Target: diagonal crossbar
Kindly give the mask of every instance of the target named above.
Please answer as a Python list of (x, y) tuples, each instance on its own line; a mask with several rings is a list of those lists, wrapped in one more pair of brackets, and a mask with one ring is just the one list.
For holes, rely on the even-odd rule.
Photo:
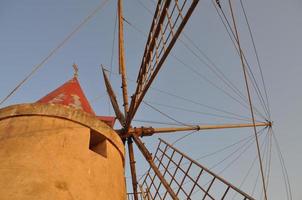
[[(207, 199), (216, 200), (232, 200), (236, 194), (236, 199), (247, 200), (254, 200), (254, 198), (250, 196), (208, 169), (195, 161), (174, 147), (163, 140), (161, 138), (158, 147), (154, 156), (154, 162), (169, 185), (179, 199), (199, 199), (203, 200)], [(153, 172), (150, 167), (141, 185), (143, 191), (148, 191), (149, 199), (173, 199), (165, 189), (160, 181), (157, 177), (157, 174)]]
[(147, 42), (145, 48), (137, 80), (137, 85), (136, 90), (132, 98), (129, 110), (126, 121), (126, 129), (128, 129), (135, 114), (139, 106), (153, 81), (157, 75), (178, 38), (194, 10), (199, 0), (164, 0), (166, 1), (159, 0), (156, 9), (150, 30)]

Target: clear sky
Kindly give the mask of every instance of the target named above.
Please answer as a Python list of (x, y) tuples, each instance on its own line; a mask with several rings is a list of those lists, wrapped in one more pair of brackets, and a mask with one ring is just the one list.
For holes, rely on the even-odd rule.
[[(149, 103), (175, 119), (184, 123), (197, 124), (247, 123), (243, 120), (224, 118), (233, 116), (201, 105), (206, 105), (250, 118), (250, 112), (233, 99), (239, 97), (201, 61), (202, 57), (194, 46), (201, 48), (223, 73), (246, 96), (240, 61), (210, 0), (201, 0), (185, 29), (184, 33), (195, 42), (193, 46), (182, 33), (180, 39), (193, 50), (195, 55), (180, 42), (176, 44), (159, 75), (145, 99)], [(302, 108), (301, 78), (302, 74), (301, 60), (302, 44), (302, 1), (298, 0), (259, 0), (247, 1), (243, 0), (255, 40), (267, 88), (274, 130), (280, 144), (289, 174), (294, 199), (302, 199), (302, 192), (300, 188), (302, 181), (301, 143), (302, 139), (300, 128)], [(32, 0), (22, 1), (0, 0), (0, 98), (3, 98), (54, 48), (97, 6), (103, 1), (100, 0), (81, 1), (77, 0)], [(1, 107), (19, 103), (27, 103), (34, 102), (73, 76), (72, 63), (78, 63), (80, 70), (79, 80), (96, 112), (100, 115), (113, 115), (112, 111), (109, 107), (102, 76), (99, 66), (103, 63), (109, 70), (112, 62), (112, 72), (111, 81), (121, 101), (120, 79), (117, 75), (117, 48), (115, 40), (114, 55), (112, 55), (116, 10), (116, 2), (111, 0), (60, 49), (7, 101)], [(154, 12), (155, 6), (152, 0), (124, 0), (125, 17), (132, 25), (125, 24), (125, 45), (130, 95), (134, 92), (135, 85), (134, 81), (137, 75), (147, 37), (133, 28), (135, 27), (144, 33), (148, 33), (152, 17), (149, 11)], [(210, 152), (213, 152), (253, 134), (252, 129), (224, 130), (195, 133), (174, 145), (195, 159)], [(255, 157), (255, 143), (237, 160), (229, 159), (213, 171), (218, 172), (231, 162), (233, 165), (221, 174), (238, 187)], [(239, 0), (233, 0), (242, 44), (254, 74), (263, 94), (264, 92), (256, 60), (243, 15), (240, 9)], [(271, 177), (269, 187), (269, 199), (280, 200), (287, 199), (276, 149), (273, 143)], [(133, 125), (142, 126), (164, 126), (160, 123), (155, 124), (139, 122), (141, 120), (176, 123), (142, 103)], [(242, 189), (250, 194), (259, 170), (257, 162)], [(224, 158), (237, 147), (208, 159), (198, 161), (206, 166), (211, 166)], [(136, 148), (138, 174), (144, 173), (147, 166), (140, 155), (140, 151)], [(143, 139), (150, 151), (154, 152), (157, 144), (157, 136)], [(254, 105), (263, 112), (254, 89), (252, 90)], [(171, 143), (183, 134), (161, 136)], [(259, 199), (260, 179), (254, 196)], [(266, 131), (260, 138), (260, 143), (267, 144), (265, 140)], [(223, 9), (228, 13), (226, 1), (222, 0)], [(186, 65), (176, 61), (175, 57), (182, 60)], [(222, 90), (231, 94), (232, 98), (225, 94)], [(208, 80), (215, 84), (219, 89), (210, 84)], [(130, 175), (126, 166), (126, 177)], [(208, 113), (217, 115), (211, 117)], [(167, 93), (160, 92), (159, 88)], [(168, 95), (167, 92), (177, 96)], [(261, 121), (261, 117), (256, 118)]]

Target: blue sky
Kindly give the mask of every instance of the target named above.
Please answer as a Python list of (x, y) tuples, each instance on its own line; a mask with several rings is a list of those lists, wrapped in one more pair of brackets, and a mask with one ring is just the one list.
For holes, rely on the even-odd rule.
[[(301, 63), (302, 41), (302, 18), (301, 14), (302, 2), (298, 0), (269, 0), (265, 1), (256, 0), (252, 1), (244, 1), (258, 51), (267, 87), (275, 133), (278, 138), (288, 169), (293, 191), (293, 199), (302, 199), (302, 193), (299, 189), (302, 177), (300, 170), (302, 166), (301, 159), (301, 137), (300, 129), (302, 106), (302, 95), (300, 91), (302, 70)], [(74, 0), (50, 1), (46, 0), (42, 1), (35, 0), (19, 1), (0, 0), (0, 98), (4, 98), (31, 70), (37, 64), (79, 24), (101, 1), (94, 0), (86, 1)], [(35, 73), (2, 107), (13, 104), (34, 102), (73, 76), (72, 63), (78, 63), (80, 70), (79, 79), (86, 94), (98, 115), (113, 114), (108, 106), (108, 102), (99, 65), (104, 64), (110, 70), (116, 5), (115, 1), (109, 1), (104, 8), (92, 19)], [(145, 99), (157, 108), (181, 122), (207, 124), (241, 122), (239, 121), (208, 116), (200, 113), (222, 114), (205, 107), (159, 92), (157, 88), (200, 103), (249, 117), (249, 111), (215, 88), (193, 71), (176, 61), (174, 57), (170, 56), (153, 85), (154, 89), (150, 90)], [(238, 57), (214, 9), (209, 0), (201, 0), (184, 31), (216, 64), (223, 73), (245, 94), (242, 71)], [(175, 145), (194, 159), (239, 140), (253, 133), (251, 129), (238, 130), (215, 131), (193, 134)], [(134, 81), (137, 75), (147, 36), (138, 32), (131, 26), (125, 24), (125, 45), (130, 95), (134, 92), (135, 85)], [(151, 21), (151, 14), (141, 6), (140, 1), (153, 12), (155, 4), (149, 0), (125, 0), (125, 18), (134, 26), (147, 34)], [(179, 41), (171, 53), (223, 89), (231, 93), (233, 92), (192, 54)], [(243, 16), (239, 9), (238, 0), (234, 0), (239, 29), (246, 54), (259, 84), (262, 83)], [(270, 199), (282, 200), (286, 199), (277, 152), (273, 150), (272, 163), (272, 179), (269, 189)], [(222, 175), (238, 185), (250, 163), (250, 155), (255, 153), (255, 148), (251, 148), (229, 169)], [(172, 122), (143, 103), (136, 116), (136, 120)], [(121, 101), (120, 78), (112, 73), (111, 81)], [(142, 174), (146, 169), (146, 165), (136, 148), (138, 174)], [(157, 137), (143, 138), (151, 152), (156, 149)], [(117, 73), (117, 47), (115, 41), (112, 72)], [(182, 134), (161, 136), (171, 143)], [(254, 181), (252, 176), (244, 188), (248, 193)], [(262, 110), (254, 90), (252, 93), (254, 104)], [(207, 166), (218, 161), (214, 159), (199, 161)], [(168, 106), (188, 109), (196, 112), (181, 111)], [(149, 125), (151, 124), (134, 121), (134, 125)], [(227, 9), (226, 1), (221, 1), (225, 9)], [(180, 40), (188, 42), (182, 34)], [(129, 176), (128, 165), (126, 176)], [(217, 159), (222, 159), (226, 154)], [(162, 126), (158, 124), (151, 125)]]

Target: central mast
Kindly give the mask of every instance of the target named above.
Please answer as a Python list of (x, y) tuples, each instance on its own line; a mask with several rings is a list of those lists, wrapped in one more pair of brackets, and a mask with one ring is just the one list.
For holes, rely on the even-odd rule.
[[(124, 34), (123, 19), (124, 21), (123, 14), (123, 0), (118, 0), (118, 17), (119, 25), (118, 29), (119, 33), (119, 72), (121, 76), (122, 82), (123, 102), (124, 112), (124, 116), (126, 119), (128, 112), (129, 108), (128, 103), (127, 79), (126, 75), (126, 71), (124, 47)], [(136, 200), (138, 200), (137, 189), (137, 180), (136, 173), (135, 160), (133, 148), (133, 142), (131, 137), (130, 136), (127, 140), (128, 146), (128, 150), (130, 165), (132, 179), (132, 183), (134, 198)], [(122, 124), (123, 127), (126, 124)]]
[(119, 72), (121, 75), (122, 83), (123, 99), (124, 105), (123, 103), (125, 116), (127, 116), (128, 109), (128, 94), (127, 87), (126, 68), (125, 62), (124, 43), (124, 35), (123, 30), (124, 32), (123, 23), (123, 2), (122, 0), (118, 0), (118, 17), (119, 25), (118, 29), (119, 33)]

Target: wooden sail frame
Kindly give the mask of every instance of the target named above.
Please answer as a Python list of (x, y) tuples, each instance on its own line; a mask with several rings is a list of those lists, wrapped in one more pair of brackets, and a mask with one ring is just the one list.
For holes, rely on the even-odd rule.
[[(150, 199), (148, 192), (145, 192), (141, 185), (138, 185), (133, 147), (133, 140), (141, 152), (155, 174), (159, 178), (160, 182), (164, 187), (172, 199), (178, 199), (177, 195), (154, 162), (155, 157), (153, 157), (141, 140), (140, 137), (166, 133), (187, 131), (192, 130), (198, 131), (203, 130), (255, 127), (271, 127), (272, 123), (268, 121), (257, 123), (253, 120), (252, 124), (226, 124), (173, 127), (156, 128), (152, 127), (143, 127), (137, 128), (130, 125), (143, 99), (160, 70), (182, 31), (192, 14), (199, 1), (199, 0), (184, 1), (181, 6), (178, 0), (165, 0), (167, 1), (158, 0), (154, 16), (150, 30), (137, 80), (137, 84), (135, 92), (131, 97), (131, 102), (129, 107), (124, 46), (123, 13), (123, 0), (118, 0), (119, 53), (119, 72), (121, 76), (122, 84), (123, 101), (124, 113), (121, 112), (116, 97), (104, 68), (103, 69), (103, 74), (108, 94), (117, 118), (122, 126), (122, 128), (117, 130), (125, 144), (127, 140), (132, 182), (133, 194), (134, 200), (139, 200), (139, 195), (144, 199)], [(234, 189), (241, 194), (244, 194), (244, 199), (254, 199), (232, 185), (228, 184), (228, 187), (223, 196), (224, 199), (230, 188)], [(208, 191), (205, 191), (204, 200), (208, 195)], [(175, 148), (165, 142), (161, 141), (171, 148)], [(221, 7), (220, 2), (216, 1), (220, 9)], [(177, 12), (176, 16), (173, 17), (173, 12)], [(217, 178), (221, 180), (216, 174), (214, 180)], [(206, 168), (200, 167), (204, 170)], [(140, 187), (140, 193), (138, 190)]]

